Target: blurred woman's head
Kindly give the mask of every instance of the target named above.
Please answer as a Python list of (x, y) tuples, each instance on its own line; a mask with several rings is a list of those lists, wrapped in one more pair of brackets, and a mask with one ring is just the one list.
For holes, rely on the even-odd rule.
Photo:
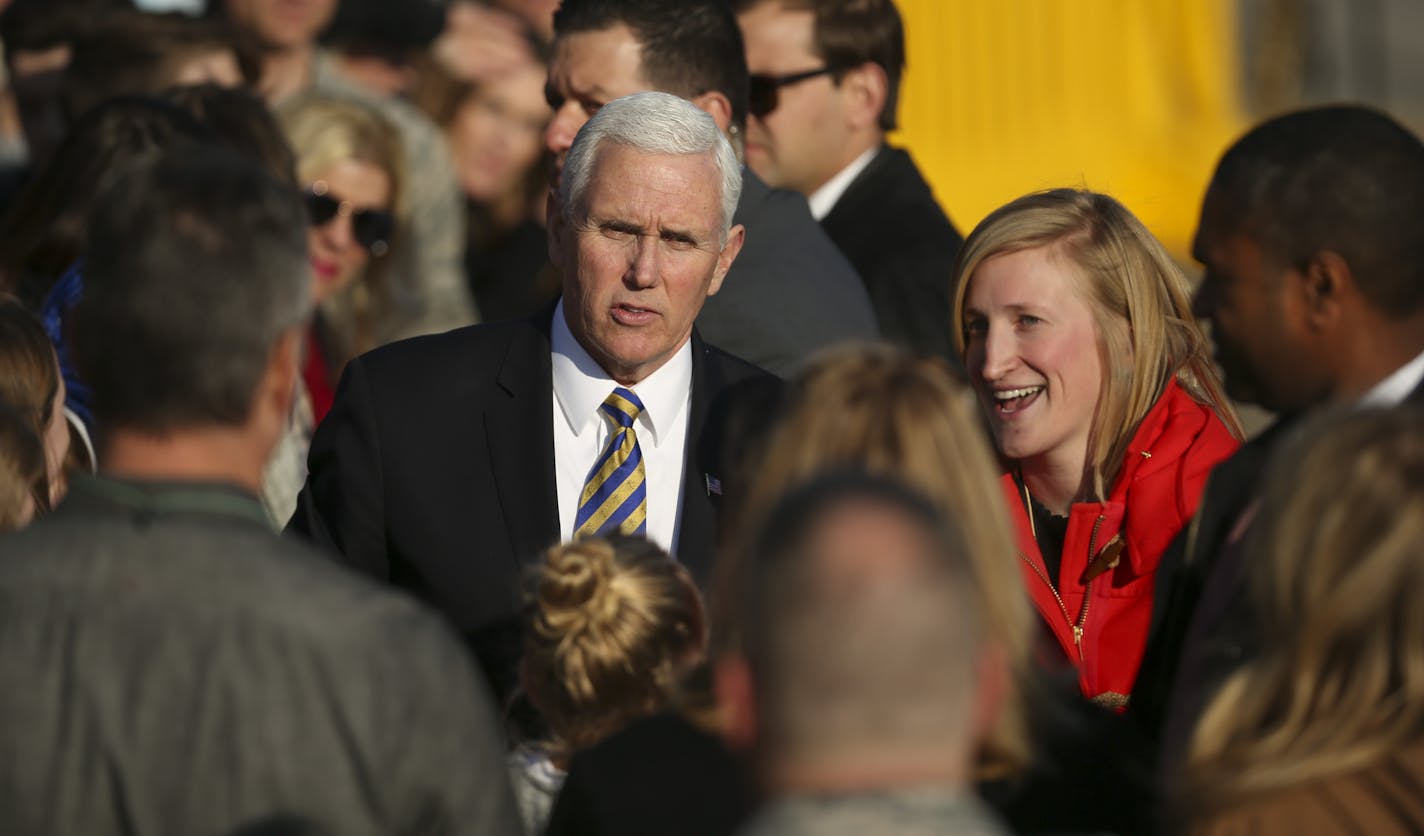
[(54, 350), (40, 322), (15, 299), (0, 296), (0, 365), (5, 371), (0, 377), (0, 401), (24, 420), (30, 433), (42, 443), (45, 465), (41, 490), (36, 498), (36, 507), (41, 511), (48, 510), (63, 494), (65, 487), (63, 466), (69, 451), (70, 431), (64, 411), (65, 389)]
[(357, 101), (320, 94), (306, 94), (284, 103), (278, 114), (296, 157), (297, 177), (305, 192), (310, 221), (309, 246), (316, 300), (320, 304), (351, 286), (371, 263), (388, 254), (395, 229), (404, 174), (401, 141), (394, 127), (379, 112)]
[(1060, 189), (1026, 195), (996, 210), (977, 226), (962, 247), (956, 274), (953, 320), (957, 341), (1001, 455), (1014, 462), (1049, 456), (1058, 461), (1081, 461), (1084, 486), (1101, 499), (1114, 479), (1133, 433), (1174, 377), (1200, 401), (1211, 405), (1238, 434), (1233, 412), (1222, 394), (1201, 333), (1191, 313), (1189, 284), (1163, 247), (1128, 209), (1106, 194)]
[(48, 508), (47, 489), (47, 465), (45, 447), (32, 430), (30, 422), (7, 404), (0, 402), (0, 534), (17, 530), (28, 524), (35, 516)]
[(472, 204), (486, 209), (499, 221), (511, 225), (527, 216), (533, 204), (542, 202), (548, 166), (541, 164), (545, 153), (543, 133), (553, 115), (544, 93), (547, 70), (545, 57), (547, 50), (527, 33), (529, 55), (476, 82), (458, 79), (436, 61), (425, 62), (414, 99), (445, 132), (461, 187)]
[(670, 703), (683, 676), (704, 657), (706, 634), (701, 598), (689, 573), (656, 545), (636, 537), (580, 540), (551, 548), (528, 578), (525, 595), (525, 631), (522, 679), (527, 695), (546, 720), (554, 736), (552, 743), (556, 756), (564, 756), (599, 741), (638, 717), (656, 712)]
[(524, 189), (530, 169), (536, 165), (543, 151), (543, 132), (552, 114), (543, 94), (546, 71), (542, 65), (531, 62), (513, 67), (477, 86), (472, 86), (456, 108), (447, 129), (458, 177), (466, 194), (475, 202), (492, 203)]
[[(785, 493), (823, 473), (851, 465), (900, 480), (965, 522), (975, 576), (995, 640), (1023, 678), (1030, 668), (1032, 615), (1016, 561), (1007, 511), (998, 487), (998, 470), (975, 410), (973, 392), (955, 377), (946, 363), (883, 344), (840, 348), (822, 354), (792, 383), (791, 392), (765, 439), (744, 502), (736, 518), (736, 531), (744, 535), (761, 527), (760, 516)], [(1021, 765), (1028, 757), (1027, 730), (1021, 708), (1006, 710), (990, 744), (991, 758)], [(718, 616), (728, 607), (725, 597), (739, 587), (733, 559), (718, 584)], [(737, 645), (736, 624), (717, 623), (718, 647)]]
[(1345, 412), (1320, 418), (1271, 459), (1258, 512), (1244, 548), (1251, 558), (1247, 583), (1260, 631), (1261, 655), (1229, 679), (1205, 710), (1192, 743), (1186, 783), (1193, 805), (1225, 806), (1253, 795), (1368, 766), (1401, 747), (1424, 742), (1424, 572), (1420, 551), (1424, 534), (1424, 412), (1403, 409)]

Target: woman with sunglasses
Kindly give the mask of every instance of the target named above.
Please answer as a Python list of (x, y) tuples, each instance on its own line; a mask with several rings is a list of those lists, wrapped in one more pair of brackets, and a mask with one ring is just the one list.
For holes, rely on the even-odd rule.
[(393, 215), (403, 173), (400, 137), (386, 119), (369, 107), (353, 100), (323, 94), (302, 96), (289, 100), (277, 113), (296, 158), (297, 177), (302, 187), (310, 222), (308, 243), (313, 276), (313, 292), (318, 311), (309, 346), (310, 357), (304, 373), (318, 423), (329, 407), (333, 384), (347, 358), (373, 347), (372, 321), (382, 302), (381, 268), (389, 252), (395, 225)]
[(375, 320), (387, 301), (381, 273), (391, 251), (403, 178), (403, 151), (397, 131), (379, 112), (355, 100), (324, 94), (306, 94), (287, 100), (277, 114), (295, 155), (298, 181), (302, 187), (309, 218), (308, 245), (313, 277), (313, 295), (317, 309), (307, 343), (307, 354), (293, 424), (269, 466), (263, 497), (275, 523), (284, 524), (295, 507), (296, 495), (305, 479), (305, 459), (312, 429), (329, 411), (340, 372), (348, 359), (375, 346)]

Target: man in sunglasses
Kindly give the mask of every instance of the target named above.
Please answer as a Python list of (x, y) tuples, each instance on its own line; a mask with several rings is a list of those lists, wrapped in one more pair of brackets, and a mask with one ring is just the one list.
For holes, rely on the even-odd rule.
[(883, 335), (927, 354), (953, 358), (949, 322), (949, 284), (961, 239), (908, 154), (885, 143), (886, 132), (893, 129), (904, 58), (903, 25), (892, 0), (733, 0), (744, 37), (752, 82), (746, 156), (748, 165), (770, 184), (807, 195), (812, 213), (864, 279)]
[[(546, 144), (560, 167), (579, 129), (606, 101), (636, 92), (654, 90), (684, 97), (711, 115), (739, 152), (746, 119), (747, 73), (740, 32), (724, 0), (565, 0), (554, 18), (555, 37), (545, 94), (556, 113), (546, 133)], [(708, 300), (698, 319), (699, 330), (715, 345), (781, 375), (789, 375), (815, 350), (846, 340), (877, 338), (878, 330), (866, 291), (848, 262), (810, 216), (803, 196), (769, 188), (750, 171), (743, 169), (744, 189), (734, 220), (747, 229), (746, 244), (718, 294)]]

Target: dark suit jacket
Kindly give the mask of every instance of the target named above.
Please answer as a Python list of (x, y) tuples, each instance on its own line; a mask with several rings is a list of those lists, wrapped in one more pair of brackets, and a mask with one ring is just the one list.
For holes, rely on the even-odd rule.
[(743, 170), (743, 192), (733, 221), (747, 227), (744, 246), (725, 279), (719, 293), (708, 299), (698, 319), (698, 328), (710, 343), (782, 376), (790, 376), (810, 354), (826, 346), (850, 340), (874, 340), (880, 336), (870, 299), (859, 276), (811, 215), (805, 198), (797, 193), (769, 187), (747, 168)]
[(851, 183), (821, 224), (832, 240), (847, 256), (866, 284), (883, 336), (926, 354), (941, 356), (957, 364), (950, 327), (950, 291), (955, 260), (963, 240), (938, 204), (908, 152), (886, 145)]
[[(351, 361), (343, 375), (332, 410), (315, 432), (309, 456), (309, 476), (287, 529), (338, 552), (347, 564), (410, 591), (443, 611), (469, 639), (502, 696), (511, 690), (518, 645), (519, 584), (522, 570), (560, 538), (553, 441), (550, 311), (529, 318), (467, 328), (391, 344)], [(723, 411), (739, 389), (774, 385), (775, 379), (756, 367), (709, 346), (694, 333), (692, 384), (678, 557), (702, 581), (710, 569), (720, 495), (708, 487), (707, 477), (721, 478)]]
[[(1149, 637), (1128, 712), (1152, 747), (1167, 743), (1171, 749), (1183, 744), (1196, 715), (1218, 685), (1257, 651), (1255, 618), (1247, 598), (1241, 594), (1240, 561), (1250, 556), (1236, 553), (1233, 560), (1222, 560), (1225, 543), (1241, 515), (1259, 495), (1260, 483), (1272, 454), (1297, 423), (1294, 417), (1283, 417), (1213, 470), (1193, 521), (1175, 539), (1159, 564), (1156, 597)], [(1205, 602), (1211, 609), (1211, 621), (1200, 626), (1206, 638), (1199, 667), (1189, 683), (1181, 680), (1180, 669), (1194, 622)], [(1424, 407), (1424, 382), (1404, 402)]]

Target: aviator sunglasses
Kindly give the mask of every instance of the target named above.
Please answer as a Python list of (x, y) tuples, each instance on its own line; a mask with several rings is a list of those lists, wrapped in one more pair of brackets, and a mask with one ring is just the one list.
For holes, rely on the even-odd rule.
[(841, 72), (844, 68), (831, 65), (827, 65), (816, 69), (778, 76), (755, 74), (749, 75), (749, 91), (748, 106), (750, 114), (757, 117), (763, 117), (775, 111), (779, 104), (779, 89), (821, 76)]
[(389, 249), (389, 239), (394, 229), (394, 218), (389, 211), (372, 208), (353, 210), (349, 202), (332, 195), (324, 182), (317, 181), (303, 191), (304, 200), (310, 223), (317, 227), (324, 226), (340, 215), (350, 215), (354, 239), (374, 257), (383, 256)]

